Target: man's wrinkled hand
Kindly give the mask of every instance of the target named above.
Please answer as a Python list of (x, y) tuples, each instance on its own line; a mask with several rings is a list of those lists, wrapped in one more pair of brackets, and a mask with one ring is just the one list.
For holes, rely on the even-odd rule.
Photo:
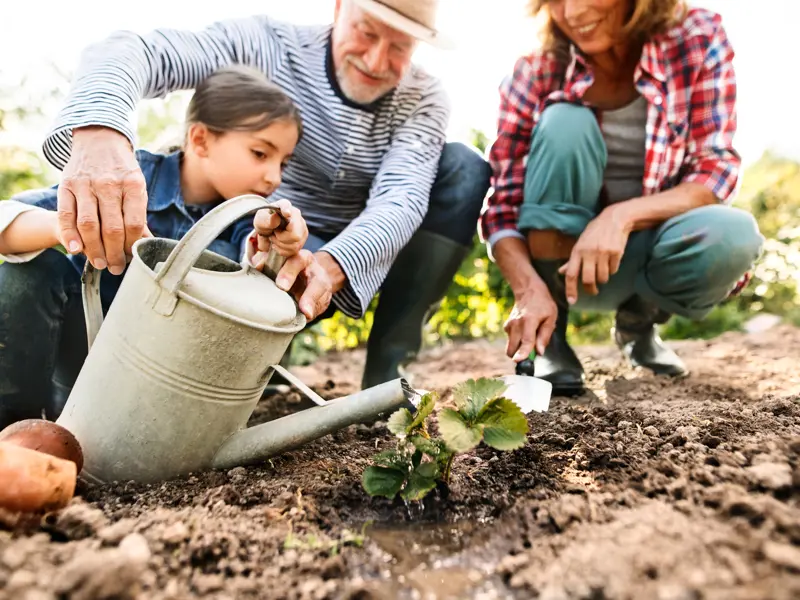
[(292, 294), (296, 300), (301, 311), (310, 322), (327, 310), (332, 298), (332, 284), (326, 270), (318, 263), (314, 254), (306, 249), (302, 249), (296, 254), (288, 258), (276, 277), (276, 283), (279, 288)]
[(126, 266), (126, 255), (130, 255), (132, 244), (142, 237), (146, 229), (147, 197), (145, 180), (127, 137), (111, 129), (102, 127), (85, 127), (73, 131), (73, 148), (58, 189), (59, 238), (65, 242), (65, 249), (73, 254), (83, 251), (92, 265), (99, 269), (108, 268), (112, 274), (121, 274)]

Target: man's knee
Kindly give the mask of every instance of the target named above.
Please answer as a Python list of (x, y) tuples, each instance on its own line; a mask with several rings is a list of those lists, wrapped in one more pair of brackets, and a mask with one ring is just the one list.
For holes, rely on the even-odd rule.
[(436, 178), (431, 191), (428, 211), (421, 228), (438, 233), (463, 244), (470, 243), (476, 231), (478, 218), (486, 195), (490, 186), (491, 168), (477, 151), (461, 143), (446, 143), (443, 149)]
[(446, 203), (453, 205), (476, 205), (481, 206), (490, 186), (491, 169), (487, 161), (474, 149), (462, 143), (453, 142), (445, 144), (441, 155), (436, 179), (432, 190), (431, 201), (435, 203), (444, 199)]

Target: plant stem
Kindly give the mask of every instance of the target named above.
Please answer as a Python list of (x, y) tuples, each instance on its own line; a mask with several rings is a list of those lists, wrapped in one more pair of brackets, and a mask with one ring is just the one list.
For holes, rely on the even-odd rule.
[(451, 453), (448, 458), (445, 466), (445, 470), (443, 476), (443, 481), (448, 484), (450, 479), (451, 469), (452, 464), (455, 457), (455, 453)]

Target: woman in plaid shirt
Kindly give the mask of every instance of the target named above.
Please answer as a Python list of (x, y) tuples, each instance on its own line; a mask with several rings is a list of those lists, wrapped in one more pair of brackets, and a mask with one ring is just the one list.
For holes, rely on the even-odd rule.
[(553, 382), (555, 394), (578, 394), (584, 387), (583, 367), (566, 340), (568, 308), (616, 311), (615, 341), (634, 363), (670, 376), (686, 375), (686, 366), (659, 338), (656, 326), (675, 314), (699, 320), (731, 293), (761, 253), (763, 238), (752, 215), (729, 206), (740, 170), (740, 158), (733, 145), (736, 122), (736, 83), (732, 61), (734, 54), (718, 15), (705, 10), (687, 8), (680, 0), (531, 0), (531, 13), (542, 19), (543, 47), (517, 61), (512, 75), (502, 84), (498, 136), (490, 151), (494, 190), (481, 217), (481, 233), (515, 295), (516, 304), (506, 325), (508, 355), (519, 363), (536, 350), (535, 375)]

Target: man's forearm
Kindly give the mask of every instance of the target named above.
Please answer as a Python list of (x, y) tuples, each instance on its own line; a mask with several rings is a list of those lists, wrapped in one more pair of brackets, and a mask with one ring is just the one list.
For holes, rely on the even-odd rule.
[(85, 128), (98, 126), (117, 130), (133, 144), (135, 137), (131, 118), (138, 103), (145, 98), (163, 97), (174, 91), (194, 88), (208, 75), (222, 66), (233, 63), (254, 64), (257, 60), (263, 65), (266, 57), (273, 53), (270, 31), (264, 21), (254, 18), (218, 23), (199, 32), (165, 29), (160, 29), (141, 36), (130, 32), (120, 31), (89, 47), (83, 52), (70, 93), (51, 133), (44, 142), (43, 151), (47, 159), (58, 168), (63, 169), (69, 159), (71, 142), (70, 133)]
[(627, 226), (628, 231), (636, 231), (653, 228), (672, 218), (699, 207), (716, 203), (717, 199), (714, 195), (706, 186), (695, 183), (684, 183), (660, 193), (613, 204), (607, 207), (604, 211), (609, 211), (616, 217), (622, 219)]

